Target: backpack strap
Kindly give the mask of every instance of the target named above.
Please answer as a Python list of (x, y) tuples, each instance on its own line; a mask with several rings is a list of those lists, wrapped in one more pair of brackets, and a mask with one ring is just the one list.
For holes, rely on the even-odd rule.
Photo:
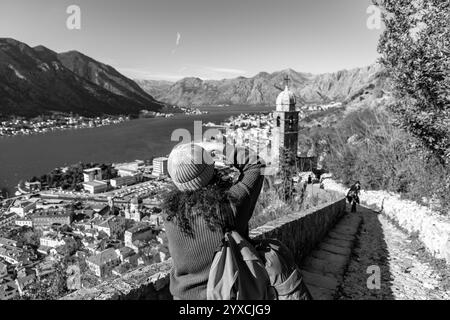
[(303, 281), (302, 276), (298, 269), (295, 269), (286, 281), (278, 285), (274, 286), (279, 296), (284, 296), (289, 295), (296, 291), (299, 286), (302, 282)]

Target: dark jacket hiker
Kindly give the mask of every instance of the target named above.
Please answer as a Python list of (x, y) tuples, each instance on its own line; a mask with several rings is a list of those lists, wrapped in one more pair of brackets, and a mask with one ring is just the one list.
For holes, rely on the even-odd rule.
[(359, 194), (361, 189), (361, 185), (359, 181), (356, 182), (356, 183), (351, 186), (347, 194), (347, 199), (352, 206), (351, 211), (352, 212), (356, 212), (356, 204), (360, 204)]

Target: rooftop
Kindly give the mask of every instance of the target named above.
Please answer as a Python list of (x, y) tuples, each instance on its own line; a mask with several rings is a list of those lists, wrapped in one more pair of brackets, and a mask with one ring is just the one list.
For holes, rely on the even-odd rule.
[(149, 230), (153, 230), (153, 227), (151, 225), (145, 224), (138, 224), (127, 230), (127, 232), (134, 233), (142, 232), (145, 231)]
[(96, 255), (90, 257), (86, 260), (88, 261), (99, 266), (104, 264), (107, 262), (118, 259), (118, 256), (115, 250), (116, 249), (110, 248)]
[(93, 168), (84, 170), (83, 172), (86, 173), (90, 173), (94, 172), (101, 171), (101, 168), (100, 168), (96, 167), (98, 168)]
[(85, 185), (96, 187), (108, 185), (107, 184), (106, 182), (95, 180), (97, 181), (86, 182), (82, 184)]
[(295, 94), (291, 91), (290, 91), (288, 86), (286, 86), (284, 91), (281, 92), (278, 96), (276, 102), (276, 110), (279, 111), (295, 111), (296, 99)]

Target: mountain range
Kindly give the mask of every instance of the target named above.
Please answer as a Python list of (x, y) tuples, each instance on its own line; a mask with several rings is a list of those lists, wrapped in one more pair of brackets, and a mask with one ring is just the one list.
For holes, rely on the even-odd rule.
[(388, 93), (388, 79), (385, 71), (377, 64), (362, 68), (317, 75), (299, 72), (289, 69), (272, 73), (262, 72), (251, 78), (242, 77), (219, 80), (204, 80), (197, 78), (185, 78), (176, 82), (148, 80), (132, 80), (124, 76), (111, 66), (104, 64), (76, 51), (57, 53), (43, 46), (30, 47), (26, 44), (10, 38), (0, 38), (0, 117), (12, 115), (29, 117), (56, 112), (75, 113), (87, 116), (96, 116), (106, 114), (138, 114), (140, 110), (162, 111), (167, 104), (184, 107), (211, 105), (274, 105), (276, 97), (284, 87), (284, 79), (287, 75), (290, 80), (290, 89), (296, 94), (299, 104), (324, 104), (334, 102), (359, 103), (382, 98)]
[(158, 111), (164, 107), (163, 103), (159, 102), (143, 90), (133, 81), (124, 76), (113, 68), (76, 51), (57, 53), (43, 46), (30, 47), (26, 44), (10, 38), (0, 38), (0, 117), (12, 115), (29, 117), (56, 112), (71, 112), (86, 116), (96, 116), (106, 114), (137, 114), (143, 109)]
[(290, 88), (297, 96), (299, 103), (306, 104), (321, 104), (333, 102), (350, 103), (381, 98), (387, 93), (387, 77), (385, 71), (378, 63), (367, 67), (341, 71), (334, 73), (316, 75), (298, 72), (291, 69), (270, 73), (262, 72), (251, 78), (242, 77), (220, 80), (204, 80), (197, 78), (186, 78), (174, 83), (166, 81), (144, 80), (135, 80), (147, 92), (157, 99), (166, 103), (180, 106), (225, 105), (273, 105), (278, 94), (284, 87), (284, 79), (287, 75), (290, 80)]

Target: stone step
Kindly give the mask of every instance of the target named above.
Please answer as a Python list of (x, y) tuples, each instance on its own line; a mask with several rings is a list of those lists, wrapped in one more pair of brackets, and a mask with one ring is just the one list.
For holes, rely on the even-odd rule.
[(311, 254), (312, 257), (319, 259), (328, 261), (330, 264), (334, 264), (340, 266), (345, 266), (348, 260), (349, 259), (345, 256), (337, 254), (322, 250), (314, 250)]
[(328, 237), (332, 238), (333, 239), (344, 240), (353, 241), (355, 240), (355, 236), (353, 235), (341, 233), (333, 230), (329, 232)]
[(353, 246), (353, 241), (345, 240), (334, 239), (329, 237), (327, 237), (323, 240), (323, 244), (324, 243), (332, 245), (337, 246), (344, 248), (350, 248), (350, 250)]
[(327, 275), (330, 275), (338, 277), (343, 277), (345, 264), (334, 264), (327, 260), (320, 259), (310, 256), (305, 261), (302, 267), (311, 272), (316, 273)]
[(315, 300), (332, 300), (338, 287), (342, 281), (356, 238), (357, 233), (362, 221), (361, 217), (356, 214), (347, 214), (340, 220), (319, 245), (303, 262), (301, 267), (304, 280), (312, 295)]
[(324, 288), (317, 287), (313, 285), (309, 285), (308, 288), (314, 300), (334, 300), (335, 290), (332, 290)]
[(304, 282), (305, 282), (308, 288), (309, 288), (310, 285), (314, 285), (314, 286), (327, 289), (334, 290), (339, 286), (339, 282), (336, 278), (327, 276), (320, 274), (308, 271), (303, 269), (304, 270), (301, 270)]
[(347, 257), (350, 257), (352, 250), (349, 248), (345, 248), (331, 244), (326, 243), (322, 243), (318, 246), (320, 250), (324, 250), (329, 252), (338, 254), (343, 255)]

